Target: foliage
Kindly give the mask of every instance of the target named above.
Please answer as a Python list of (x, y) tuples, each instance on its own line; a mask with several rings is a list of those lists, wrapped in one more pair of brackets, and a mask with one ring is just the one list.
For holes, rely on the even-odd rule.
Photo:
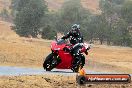
[(1, 16), (3, 20), (8, 21), (9, 21), (9, 16), (10, 18), (8, 10), (4, 8), (1, 12), (0, 15)]
[(81, 4), (80, 1), (81, 0), (68, 0), (68, 1), (64, 3), (64, 4), (60, 10), (57, 14), (58, 18), (57, 17), (56, 25), (55, 25), (57, 30), (60, 32), (66, 33), (67, 32), (70, 30), (71, 30), (71, 26), (74, 24), (80, 24), (81, 28), (81, 32), (83, 33), (84, 37), (84, 39), (88, 39), (86, 40), (90, 39), (88, 34), (88, 30), (90, 30), (87, 25), (89, 25), (90, 15), (91, 15), (89, 11), (84, 9)]
[(121, 9), (121, 15), (123, 18), (124, 19), (129, 23), (132, 23), (132, 1), (131, 0), (127, 0), (123, 5)]
[(48, 25), (43, 29), (42, 34), (42, 38), (47, 39), (45, 38), (50, 39), (54, 39), (56, 35), (56, 31), (52, 29), (52, 26), (50, 25)]
[(45, 15), (45, 11), (47, 10), (46, 6), (43, 1), (44, 0), (36, 0), (38, 1), (34, 0), (28, 0), (28, 3), (27, 0), (24, 2), (23, 1), (25, 0), (19, 0), (21, 1), (17, 4), (19, 5), (17, 9), (15, 9), (19, 12), (16, 14), (15, 20), (14, 21), (16, 26), (16, 30), (15, 31), (21, 36), (26, 36), (33, 35), (31, 36), (35, 37), (39, 34), (40, 30), (41, 26), (42, 28), (41, 20), (44, 16)]
[(81, 31), (86, 41), (94, 41), (95, 39), (100, 41), (100, 44), (105, 44), (103, 43), (110, 45), (132, 46), (132, 32), (131, 34), (132, 28), (132, 1), (130, 0), (100, 0), (99, 4), (101, 12), (100, 14), (93, 14), (88, 11), (90, 10), (85, 9), (80, 2), (80, 0), (68, 0), (65, 2), (60, 10), (55, 12), (48, 12), (44, 1), (42, 0), (12, 0), (12, 6), (15, 20), (14, 20), (16, 27), (16, 31), (19, 35), (24, 36), (33, 35), (31, 36), (36, 37), (39, 32), (42, 36), (42, 38), (51, 39), (53, 39), (57, 32), (66, 33), (71, 29), (72, 24), (80, 24), (81, 28)]

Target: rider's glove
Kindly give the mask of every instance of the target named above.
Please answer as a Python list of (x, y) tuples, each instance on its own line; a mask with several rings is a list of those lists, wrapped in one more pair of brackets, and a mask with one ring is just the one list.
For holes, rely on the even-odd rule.
[(66, 47), (65, 47), (62, 49), (66, 52), (70, 52), (70, 49)]
[(88, 55), (87, 49), (85, 52), (86, 55)]

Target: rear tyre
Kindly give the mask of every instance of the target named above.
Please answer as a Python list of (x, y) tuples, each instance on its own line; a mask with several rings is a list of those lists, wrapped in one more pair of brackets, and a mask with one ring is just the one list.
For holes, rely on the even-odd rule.
[(86, 83), (86, 78), (83, 76), (78, 76), (77, 79), (77, 83), (80, 85), (82, 85)]
[(53, 54), (52, 53), (48, 55), (45, 60), (43, 64), (43, 68), (47, 71), (51, 71), (53, 68), (52, 64), (53, 58)]

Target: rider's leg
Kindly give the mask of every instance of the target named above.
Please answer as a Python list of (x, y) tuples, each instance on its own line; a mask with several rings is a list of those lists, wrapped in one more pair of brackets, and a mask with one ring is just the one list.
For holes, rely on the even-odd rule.
[(85, 56), (82, 54), (81, 54), (82, 66), (86, 65), (85, 64)]
[(75, 45), (74, 45), (71, 50), (71, 53), (74, 59), (73, 61), (73, 65), (72, 68), (77, 67), (77, 66), (81, 59), (80, 52), (80, 51), (82, 47), (79, 43)]

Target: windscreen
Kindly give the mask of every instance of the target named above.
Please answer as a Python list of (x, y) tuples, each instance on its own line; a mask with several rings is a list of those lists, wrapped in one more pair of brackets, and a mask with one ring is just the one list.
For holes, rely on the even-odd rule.
[(61, 45), (66, 43), (67, 42), (63, 39), (61, 39), (57, 41), (57, 45)]

